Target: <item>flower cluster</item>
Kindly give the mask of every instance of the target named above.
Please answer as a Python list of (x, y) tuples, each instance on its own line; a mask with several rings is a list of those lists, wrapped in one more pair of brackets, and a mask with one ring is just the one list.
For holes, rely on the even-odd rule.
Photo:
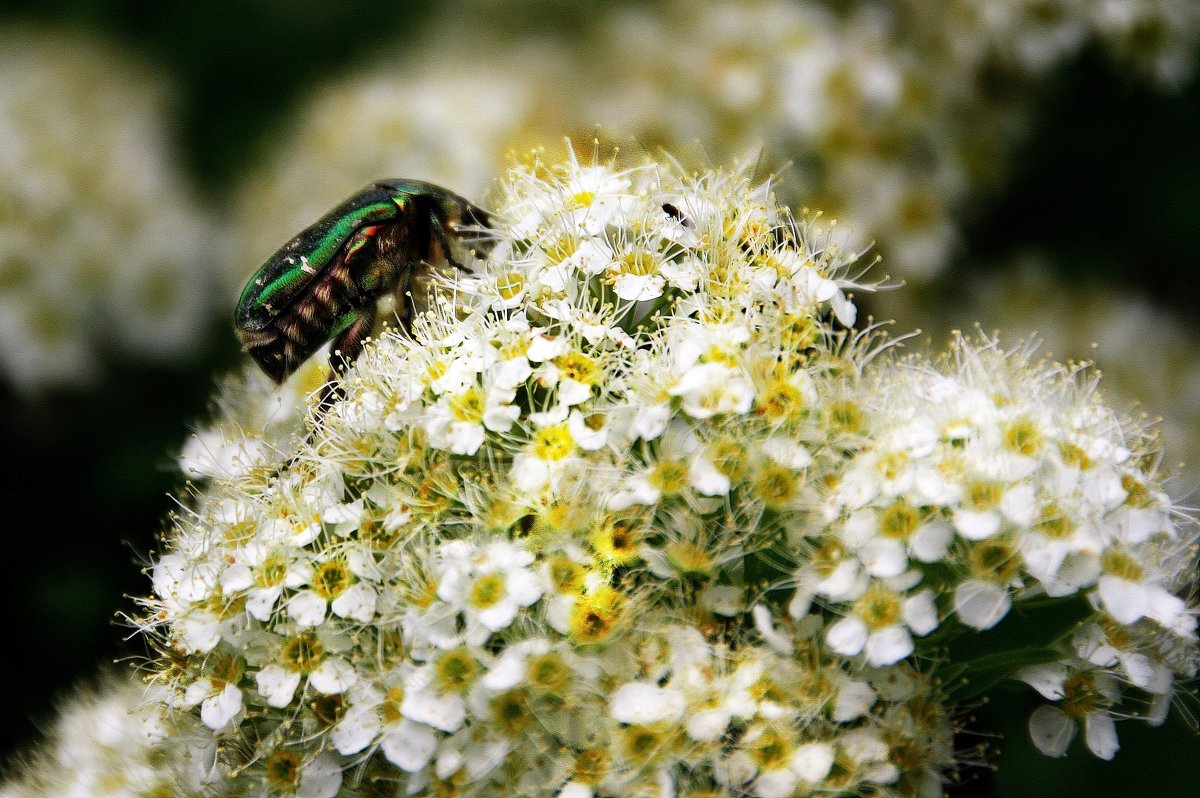
[[(603, 796), (875, 794), (937, 796), (958, 763), (951, 741), (963, 703), (1004, 677), (1021, 677), (1056, 703), (1035, 717), (1044, 750), (1057, 754), (1078, 720), (1098, 755), (1115, 752), (1110, 718), (1141, 700), (1160, 718), (1177, 678), (1196, 672), (1195, 608), (1177, 595), (1194, 569), (1195, 534), (1158, 486), (1152, 437), (1107, 411), (1080, 374), (1001, 351), (993, 341), (960, 342), (945, 362), (898, 359), (881, 332), (855, 329), (859, 269), (815, 213), (795, 218), (739, 171), (687, 174), (670, 164), (547, 163), (536, 157), (511, 169), (492, 199), (496, 240), (471, 277), (428, 274), (411, 335), (383, 333), (343, 379), (344, 394), (318, 418), (292, 411), (292, 436), (254, 432), (266, 398), (249, 384), (226, 397), (238, 407), (187, 454), (192, 473), (212, 476), (166, 539), (142, 622), (161, 651), (158, 676), (179, 711), (192, 714), (221, 741), (215, 793), (318, 796), (392, 794)], [(1016, 633), (1028, 647), (997, 652), (988, 642)], [(314, 381), (302, 374), (282, 389), (295, 394)]]
[(22, 762), (19, 777), (6, 779), (0, 790), (4, 798), (50, 798), (54, 796), (90, 796), (94, 798), (146, 798), (150, 796), (175, 796), (179, 798), (201, 798), (215, 754), (215, 741), (198, 722), (167, 710), (163, 688), (148, 688), (125, 675), (107, 674), (93, 688), (78, 690), (62, 708), (38, 753)]
[[(1083, 285), (1056, 278), (1048, 263), (1028, 256), (1006, 269), (973, 283), (972, 291), (952, 312), (958, 318), (974, 318), (983, 329), (1004, 329), (1006, 336), (1036, 338), (1057, 360), (1094, 361), (1104, 376), (1104, 394), (1110, 406), (1133, 406), (1152, 417), (1160, 417), (1164, 464), (1176, 471), (1180, 494), (1187, 493), (1200, 479), (1193, 453), (1200, 451), (1200, 404), (1193, 399), (1200, 394), (1200, 339), (1193, 327), (1166, 305), (1143, 293)], [(926, 330), (951, 327), (951, 311), (943, 306), (941, 317), (926, 318)]]
[(197, 345), (211, 309), (203, 251), (208, 222), (193, 201), (164, 144), (169, 138), (161, 108), (167, 94), (143, 69), (101, 43), (60, 34), (10, 28), (0, 35), (0, 222), (0, 373), (19, 390), (31, 392), (56, 385), (85, 382), (99, 371), (99, 357), (111, 348), (150, 358), (179, 358)]

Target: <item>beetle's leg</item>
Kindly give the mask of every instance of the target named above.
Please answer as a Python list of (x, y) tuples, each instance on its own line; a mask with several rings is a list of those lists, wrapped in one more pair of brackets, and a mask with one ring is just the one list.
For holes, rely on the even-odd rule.
[(443, 251), (444, 256), (448, 264), (464, 272), (471, 273), (473, 272), (454, 259), (446, 233), (444, 225), (434, 211), (430, 211), (430, 222), (433, 230)]
[(330, 374), (321, 389), (319, 401), (316, 410), (314, 427), (319, 424), (324, 414), (335, 400), (344, 397), (345, 393), (341, 378), (362, 352), (366, 341), (373, 331), (377, 316), (376, 306), (371, 303), (364, 307), (344, 314), (335, 326), (334, 333), (330, 347)]

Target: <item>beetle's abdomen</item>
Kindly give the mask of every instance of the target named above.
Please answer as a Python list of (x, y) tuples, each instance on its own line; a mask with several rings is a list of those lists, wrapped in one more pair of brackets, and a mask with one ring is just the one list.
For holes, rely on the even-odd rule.
[(283, 310), (261, 330), (237, 330), (244, 348), (275, 382), (281, 382), (328, 340), (335, 321), (355, 306), (352, 299), (358, 293), (347, 264), (340, 259), (332, 264), (310, 285), (309, 289)]

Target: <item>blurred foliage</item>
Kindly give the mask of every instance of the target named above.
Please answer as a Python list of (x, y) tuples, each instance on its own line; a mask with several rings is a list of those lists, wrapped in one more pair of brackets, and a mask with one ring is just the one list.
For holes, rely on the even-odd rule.
[[(123, 595), (145, 591), (139, 564), (175, 503), (167, 494), (184, 490), (172, 459), (193, 420), (205, 413), (214, 373), (231, 367), (239, 357), (232, 334), (222, 325), (209, 336), (215, 343), (205, 357), (178, 369), (127, 364), (112, 369), (98, 390), (24, 401), (0, 384), (0, 506), (9, 510), (3, 603), (16, 623), (0, 673), (11, 694), (0, 710), (0, 751), (6, 754), (30, 740), (51, 711), (51, 695), (92, 674), (98, 661), (127, 655), (123, 629), (110, 623), (115, 609), (129, 607)], [(1040, 100), (1035, 132), (1016, 161), (1007, 188), (974, 219), (955, 271), (924, 293), (944, 304), (970, 288), (971, 268), (1007, 263), (1014, 254), (1038, 249), (1068, 278), (1136, 287), (1188, 315), (1200, 301), (1194, 266), (1200, 246), (1200, 169), (1200, 82), (1195, 80), (1178, 95), (1163, 95), (1119, 70), (1093, 49), (1057, 74)], [(299, 102), (323, 81), (399, 42), (416, 45), (428, 16), (442, 11), (430, 0), (341, 2), (337, 0), (175, 3), (146, 0), (5, 0), (0, 23), (27, 22), (101, 33), (151, 61), (180, 87), (178, 151), (207, 195), (217, 198), (262, 157)], [(1164, 730), (1122, 725), (1123, 750), (1114, 763), (1096, 761), (1077, 740), (1065, 761), (1047, 761), (1030, 744), (1025, 725), (1035, 697), (1025, 690), (980, 710), (981, 727), (1004, 733), (998, 775), (977, 770), (955, 794), (1012, 796), (1123, 795), (1152, 786), (1164, 798), (1193, 797), (1200, 764), (1200, 739), (1175, 716)], [(575, 24), (569, 5), (546, 1), (524, 10), (555, 29)]]

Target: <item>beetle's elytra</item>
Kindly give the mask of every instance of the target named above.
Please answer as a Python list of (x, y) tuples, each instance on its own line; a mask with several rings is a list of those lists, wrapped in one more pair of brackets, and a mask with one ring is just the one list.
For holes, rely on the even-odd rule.
[(445, 263), (466, 270), (453, 254), (452, 241), (483, 254), (490, 246), (490, 214), (460, 196), (436, 185), (414, 180), (394, 179), (375, 181), (316, 221), (277, 251), (256, 272), (242, 291), (234, 316), (235, 329), (243, 347), (272, 379), (280, 383), (326, 342), (332, 340), (333, 378), (356, 359), (377, 321), (379, 299), (395, 294), (397, 313), (406, 327), (412, 315), (407, 295), (415, 273), (425, 266)]

